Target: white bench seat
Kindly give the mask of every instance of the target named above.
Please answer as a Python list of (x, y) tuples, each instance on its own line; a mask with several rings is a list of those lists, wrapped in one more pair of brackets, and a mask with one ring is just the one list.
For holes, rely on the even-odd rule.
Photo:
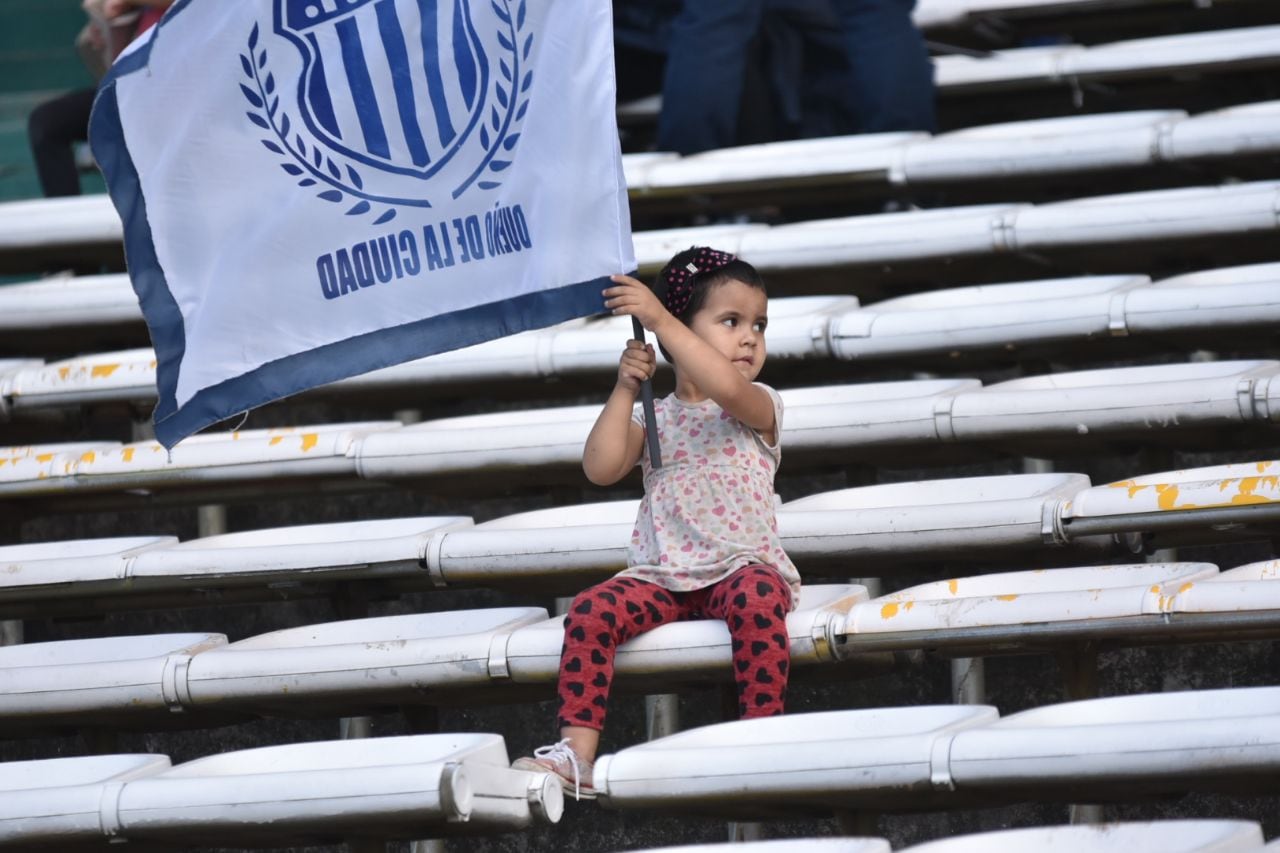
[[(406, 587), (430, 585), (424, 565), (432, 540), (447, 532), (472, 527), (469, 516), (436, 516), (412, 518), (371, 520), (264, 529), (205, 537), (142, 553), (132, 559), (125, 576), (133, 585), (155, 591), (238, 586), (344, 580), (388, 579), (407, 582)], [(412, 583), (417, 576), (422, 578), (421, 584)]]
[(759, 818), (879, 805), (896, 810), (935, 799), (935, 765), (946, 757), (934, 747), (954, 733), (994, 722), (998, 715), (992, 707), (951, 705), (833, 711), (736, 721), (692, 729), (598, 757), (593, 776), (602, 806), (621, 809), (639, 809)]
[[(673, 682), (719, 676), (726, 680), (731, 674), (732, 654), (727, 626), (719, 620), (695, 620), (662, 625), (618, 646), (614, 663), (620, 684), (636, 686), (652, 685), (669, 690)], [(832, 635), (851, 607), (867, 599), (866, 588), (858, 585), (803, 585), (797, 608), (786, 616), (792, 666), (805, 667), (836, 663)], [(501, 648), (502, 660), (513, 682), (555, 684), (564, 637), (564, 616), (557, 616), (536, 625), (519, 628), (511, 633)]]
[(176, 544), (178, 540), (171, 536), (144, 536), (46, 542), (0, 547), (0, 562), (7, 570), (0, 573), (0, 607), (19, 609), (36, 601), (34, 613), (38, 613), (40, 604), (47, 606), (58, 600), (91, 599), (97, 592), (124, 584), (130, 564), (135, 556), (151, 548), (161, 548)]
[[(547, 774), (511, 770), (503, 738), (492, 734), (441, 734), (295, 744), (229, 752), (169, 767), (164, 756), (111, 756), (0, 764), (0, 790), (11, 788), (0, 805), (0, 848), (24, 849), (61, 840), (109, 842), (122, 839), (142, 844), (187, 846), (193, 837), (213, 846), (269, 847), (326, 842), (336, 836), (389, 839), (505, 832), (558, 821), (564, 809), (561, 787)], [(49, 815), (59, 802), (63, 813)]]
[(1029, 801), (1070, 802), (1122, 802), (1147, 795), (1242, 789), (1254, 794), (1273, 792), (1280, 761), (1280, 688), (1267, 687), (1136, 695), (1058, 704), (1000, 718), (987, 706), (925, 706), (811, 713), (718, 724), (676, 734), (597, 758), (594, 780), (602, 804), (610, 808), (694, 812), (705, 815), (781, 816), (862, 809), (891, 811), (990, 806)]
[(122, 754), (0, 763), (0, 849), (100, 849), (107, 841), (107, 831), (118, 827), (103, 824), (102, 802), (127, 782), (167, 770), (172, 766), (167, 755)]
[(1191, 273), (1161, 280), (1148, 287), (1135, 288), (1125, 294), (1123, 312), (1126, 333), (1138, 335), (1180, 333), (1202, 340), (1207, 336), (1229, 335), (1241, 327), (1266, 328), (1280, 322), (1280, 263), (1265, 263)]
[(863, 637), (901, 636), (946, 645), (948, 636), (964, 637), (967, 642), (980, 638), (985, 630), (996, 636), (1021, 625), (1037, 628), (1055, 623), (1103, 623), (1113, 620), (1147, 616), (1160, 617), (1175, 591), (1185, 585), (1214, 578), (1218, 567), (1207, 563), (1141, 563), (1000, 573), (930, 582), (867, 601), (852, 608), (839, 635), (847, 642), (846, 648), (856, 648)]
[(1117, 311), (1127, 293), (1151, 282), (1146, 276), (1117, 275), (1035, 281), (937, 290), (885, 300), (837, 316), (832, 323), (833, 348), (838, 358), (854, 360), (1012, 347), (1016, 345), (1109, 336), (1113, 325), (1123, 321), (1123, 313)]
[(1274, 779), (1280, 766), (1280, 688), (1265, 687), (1173, 692), (1092, 699), (1039, 708), (1015, 714), (975, 730), (956, 734), (947, 752), (947, 783), (958, 791), (979, 791), (1010, 801), (1083, 797), (1090, 802), (1121, 801), (1143, 794), (1214, 790), (1236, 784), (1256, 793), (1272, 788), (1262, 779)]
[(186, 689), (192, 706), (224, 706), (260, 714), (335, 715), (347, 708), (361, 713), (406, 703), (456, 703), (461, 696), (472, 700), (487, 695), (506, 681), (499, 654), (496, 659), (491, 649), (502, 644), (512, 631), (547, 620), (545, 608), (513, 607), (368, 618), (285, 629), (241, 640), (193, 660), (186, 677)]
[(1261, 850), (1263, 842), (1261, 827), (1253, 821), (1197, 819), (1020, 828), (958, 836), (903, 848), (901, 853), (983, 853), (994, 849), (1035, 853), (1071, 850), (1077, 853), (1242, 853)]
[(764, 841), (733, 842), (721, 844), (702, 844), (655, 848), (648, 848), (647, 853), (792, 853), (878, 853), (891, 853), (889, 842), (881, 838), (859, 837), (842, 837), (838, 838), (793, 838)]
[(1171, 74), (1214, 73), (1245, 68), (1268, 67), (1280, 63), (1280, 26), (1260, 26), (1135, 39), (1094, 45), (1086, 47), (1074, 44), (1017, 48), (995, 51), (984, 57), (950, 55), (935, 58), (935, 84), (942, 95), (954, 95), (1070, 84), (1075, 81), (1163, 77)]
[(1276, 202), (1280, 197), (1280, 183), (1264, 181), (1214, 187), (1197, 187), (1161, 190), (1093, 197), (1020, 208), (1010, 214), (1011, 248), (1020, 251), (1102, 245), (1132, 241), (1170, 240), (1182, 238), (1201, 238), (1275, 231), (1280, 225)]
[(24, 480), (9, 480), (0, 469), (0, 497), (121, 490), (142, 491), (189, 488), (203, 484), (231, 484), (248, 487), (313, 478), (352, 478), (356, 464), (349, 454), (356, 440), (367, 433), (399, 429), (399, 422), (384, 421), (207, 433), (191, 436), (168, 452), (159, 442), (149, 441), (90, 449), (75, 457), (57, 456)]
[(929, 555), (953, 558), (991, 551), (1046, 548), (1066, 542), (1054, 537), (1052, 520), (1059, 504), (1088, 487), (1088, 478), (1079, 474), (1054, 473), (960, 478), (869, 486), (829, 492), (784, 503), (778, 517), (779, 530), (788, 554), (803, 568), (806, 560), (828, 562), (836, 555), (851, 570), (868, 560), (880, 565), (881, 561)]
[(1089, 435), (1144, 435), (1157, 439), (1184, 431), (1280, 421), (1280, 361), (1225, 361), (1107, 369), (1051, 374), (1016, 379), (955, 395), (945, 424), (957, 441), (1016, 438), (1069, 450), (1081, 447)]
[(1280, 519), (1280, 462), (1264, 460), (1150, 474), (1083, 490), (1060, 509), (1058, 525), (1066, 537), (1108, 532), (1194, 529), (1207, 532), (1216, 528), (1229, 535), (1232, 529), (1257, 524), (1274, 526)]
[[(22, 729), (82, 725), (93, 727), (136, 724), (163, 725), (191, 703), (186, 693), (186, 670), (194, 656), (227, 643), (224, 634), (186, 633), (33, 643), (0, 647), (0, 681), (6, 686), (0, 693), (0, 730), (11, 736)], [(205, 715), (203, 725), (213, 722)]]

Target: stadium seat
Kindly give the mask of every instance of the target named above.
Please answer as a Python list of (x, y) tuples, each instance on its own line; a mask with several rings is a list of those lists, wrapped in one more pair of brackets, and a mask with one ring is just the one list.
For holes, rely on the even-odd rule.
[[(867, 486), (814, 495), (785, 503), (778, 515), (779, 530), (788, 554), (802, 567), (819, 566), (829, 570), (835, 560), (848, 571), (892, 571), (896, 565), (926, 558), (977, 560), (994, 552), (1038, 552), (1066, 543), (1055, 534), (1053, 520), (1058, 507), (1089, 486), (1087, 476), (1055, 473), (973, 477)], [(1110, 541), (1075, 542), (1089, 550), (1111, 548)]]
[(1266, 263), (1189, 273), (1160, 280), (1148, 288), (1136, 288), (1125, 295), (1124, 322), (1127, 333), (1136, 335), (1155, 334), (1184, 334), (1207, 342), (1220, 334), (1225, 338), (1247, 327), (1259, 328), (1274, 327), (1280, 317), (1280, 263)]
[[(0, 737), (14, 737), (32, 729), (36, 731), (70, 726), (109, 727), (142, 723), (155, 728), (177, 720), (178, 713), (191, 705), (186, 673), (195, 655), (226, 643), (225, 634), (189, 633), (146, 636), (125, 636), (0, 646), (0, 678), (6, 687), (0, 694)], [(219, 720), (217, 714), (201, 716), (199, 724), (208, 725)], [(221, 722), (236, 719), (223, 711)]]
[[(346, 836), (382, 839), (411, 839), (424, 835), (490, 834), (558, 821), (564, 808), (561, 788), (549, 775), (509, 769), (504, 739), (493, 734), (441, 734), (296, 744), (244, 750), (194, 760), (170, 768), (164, 756), (111, 756), (0, 764), (6, 797), (0, 808), (0, 848), (28, 849), (38, 844), (122, 840), (144, 844), (187, 845), (194, 836), (212, 845), (255, 847), (323, 842)], [(49, 818), (50, 805), (65, 812)]]
[(985, 706), (922, 706), (820, 712), (736, 721), (693, 729), (597, 757), (593, 773), (600, 803), (608, 808), (679, 812), (757, 820), (806, 813), (876, 807), (898, 810), (947, 803), (945, 784), (946, 752), (939, 750), (959, 731), (991, 724), (999, 718), (995, 708)]
[(1049, 853), (1068, 850), (1086, 853), (1224, 853), (1262, 850), (1262, 830), (1256, 822), (1237, 820), (1168, 820), (1163, 821), (1111, 823), (1090, 825), (1031, 827), (959, 836), (902, 848), (902, 853), (978, 853), (995, 849), (1025, 853)]
[(839, 838), (792, 838), (763, 841), (736, 842), (721, 844), (703, 844), (656, 848), (648, 848), (647, 853), (787, 853), (791, 851), (798, 853), (890, 853), (891, 849), (888, 841), (879, 838), (857, 837)]
[(100, 849), (107, 839), (102, 819), (102, 800), (118, 793), (126, 782), (168, 770), (171, 765), (168, 756), (139, 754), (47, 759), (4, 763), (0, 780), (0, 849)]
[[(719, 620), (697, 620), (664, 625), (618, 646), (615, 664), (620, 685), (651, 686), (664, 692), (682, 680), (728, 679), (732, 657), (728, 627)], [(832, 632), (842, 623), (849, 609), (867, 598), (866, 588), (858, 585), (803, 585), (797, 608), (786, 617), (792, 665), (812, 669), (817, 665), (836, 663)], [(498, 651), (514, 683), (555, 683), (564, 637), (564, 620), (562, 616), (513, 631)]]
[(1178, 530), (1193, 531), (1201, 537), (1212, 539), (1272, 528), (1280, 521), (1280, 461), (1257, 461), (1149, 474), (1084, 490), (1061, 507), (1056, 527), (1069, 539), (1081, 535), (1138, 531), (1153, 533)]
[(989, 632), (991, 643), (1006, 641), (1011, 629), (1035, 635), (1038, 642), (1052, 643), (1056, 634), (1064, 640), (1076, 637), (1075, 624), (1104, 626), (1107, 621), (1161, 617), (1179, 587), (1214, 579), (1218, 567), (1205, 563), (1141, 563), (1015, 572), (936, 581), (903, 590), (853, 606), (838, 634), (842, 650), (857, 651), (862, 638), (877, 642), (890, 634), (919, 641), (927, 635), (930, 647), (946, 647), (958, 642), (978, 646)]
[(987, 706), (923, 706), (823, 712), (724, 723), (687, 731), (597, 758), (593, 781), (606, 807), (754, 818), (859, 809), (891, 811), (990, 806), (1029, 801), (1125, 802), (1141, 796), (1242, 788), (1254, 793), (1274, 790), (1261, 780), (1273, 779), (1280, 764), (1280, 688), (1238, 688), (1113, 697), (1041, 707), (1002, 718)]
[(342, 712), (365, 713), (402, 704), (433, 704), (482, 703), (501, 696), (500, 690), (507, 680), (499, 650), (511, 632), (546, 620), (547, 610), (533, 607), (511, 607), (370, 618), (292, 628), (248, 638), (225, 646), (216, 655), (198, 656), (187, 673), (186, 685), (191, 706), (227, 707), (264, 715), (340, 716)]
[(178, 542), (173, 537), (95, 540), (0, 547), (0, 560), (16, 569), (0, 575), (0, 615), (16, 616), (58, 612), (71, 614), (237, 601), (262, 601), (278, 597), (297, 598), (332, 593), (335, 584), (353, 580), (398, 591), (430, 587), (434, 583), (422, 566), (431, 542), (442, 533), (471, 525), (469, 517), (446, 516), (376, 520), (255, 530)]
[(1107, 80), (1223, 71), (1237, 68), (1264, 67), (1280, 64), (1280, 27), (1263, 26), (1228, 30), (1218, 30), (1129, 40), (1088, 46), (1074, 44), (1018, 48), (996, 51), (985, 57), (950, 55), (935, 58), (935, 82), (940, 92), (950, 94), (1071, 84), (1076, 81)]
[(1280, 361), (1225, 361), (1108, 369), (1043, 375), (1012, 380), (955, 395), (944, 424), (939, 417), (940, 429), (959, 442), (1016, 439), (1063, 452), (1088, 446), (1088, 436), (1142, 435), (1147, 440), (1161, 441), (1193, 429), (1252, 423), (1269, 424), (1280, 419)]
[[(97, 447), (74, 456), (63, 452), (41, 463), (48, 451), (34, 457), (35, 465), (23, 465), (23, 458), (12, 464), (8, 475), (0, 468), (0, 497), (54, 495), (71, 492), (127, 491), (136, 495), (169, 489), (242, 489), (250, 486), (258, 490), (273, 484), (295, 485), (314, 478), (349, 478), (356, 470), (349, 453), (357, 438), (370, 432), (399, 429), (399, 422), (389, 421), (206, 433), (190, 437), (168, 452), (156, 441)], [(27, 475), (25, 481), (17, 478), (15, 472)]]

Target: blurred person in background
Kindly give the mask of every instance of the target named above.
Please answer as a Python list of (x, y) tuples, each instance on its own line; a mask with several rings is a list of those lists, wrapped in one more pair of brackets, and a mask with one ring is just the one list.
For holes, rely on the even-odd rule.
[[(28, 136), (42, 192), (47, 197), (73, 196), (81, 193), (79, 175), (75, 155), (75, 144), (87, 141), (88, 124), (96, 89), (86, 88), (72, 91), (36, 105), (28, 119)], [(173, 0), (84, 0), (83, 5), (88, 21), (75, 40), (76, 47), (87, 68), (96, 80), (100, 80), (118, 55), (131, 41), (156, 23)]]
[[(935, 127), (933, 74), (924, 39), (910, 18), (915, 0), (686, 0), (671, 25), (657, 142), (658, 150), (688, 154), (762, 139), (761, 119), (753, 114), (762, 100), (754, 97), (745, 109), (745, 81), (754, 79), (770, 87), (771, 138), (820, 135), (835, 132), (932, 131)], [(838, 39), (844, 69), (806, 69), (804, 54), (817, 45), (801, 42), (796, 33), (824, 33)], [(846, 119), (801, 114), (815, 102), (807, 90), (816, 82), (829, 88), (833, 76), (840, 80), (828, 109), (845, 114)], [(764, 69), (751, 58), (760, 56), (762, 45), (769, 56)], [(787, 26), (769, 27), (771, 17), (784, 19)]]

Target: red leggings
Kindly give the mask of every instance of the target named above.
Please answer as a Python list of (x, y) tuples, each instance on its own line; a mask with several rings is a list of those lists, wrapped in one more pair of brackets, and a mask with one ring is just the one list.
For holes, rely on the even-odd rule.
[(766, 565), (750, 565), (709, 587), (688, 592), (672, 592), (652, 583), (629, 577), (618, 577), (591, 587), (576, 596), (565, 619), (565, 640), (560, 663), (558, 725), (603, 729), (617, 645), (664, 623), (704, 618), (720, 618), (729, 625), (740, 718), (774, 716), (783, 713), (789, 670), (789, 642), (785, 620), (791, 601), (791, 590), (775, 569)]

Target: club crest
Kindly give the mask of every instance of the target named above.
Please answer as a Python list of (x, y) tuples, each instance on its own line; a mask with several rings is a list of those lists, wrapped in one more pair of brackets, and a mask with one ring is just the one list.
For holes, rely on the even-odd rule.
[[(348, 216), (373, 214), (379, 224), (394, 218), (398, 207), (431, 207), (432, 198), (457, 198), (467, 191), (496, 189), (514, 156), (533, 78), (530, 60), (535, 35), (526, 17), (526, 0), (490, 0), (473, 4), (470, 0), (274, 0), (272, 29), (266, 37), (255, 24), (240, 56), (240, 88), (248, 106), (247, 117), (288, 176), (326, 202), (342, 204)], [(273, 56), (287, 48), (297, 52), (289, 63), (273, 63)]]

